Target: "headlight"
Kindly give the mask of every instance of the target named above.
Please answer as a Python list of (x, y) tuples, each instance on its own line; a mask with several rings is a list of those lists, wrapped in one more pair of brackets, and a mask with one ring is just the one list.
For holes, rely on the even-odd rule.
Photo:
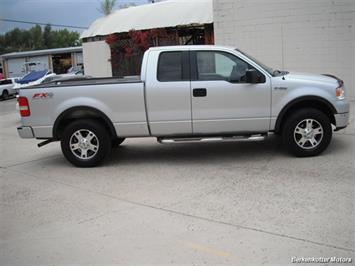
[(345, 92), (343, 86), (339, 87), (337, 87), (335, 91), (336, 98), (339, 100), (341, 100), (345, 99)]

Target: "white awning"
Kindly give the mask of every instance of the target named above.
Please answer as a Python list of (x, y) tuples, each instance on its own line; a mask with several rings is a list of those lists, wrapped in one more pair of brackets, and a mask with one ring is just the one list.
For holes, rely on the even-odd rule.
[(141, 30), (157, 28), (173, 27), (187, 25), (195, 25), (213, 23), (213, 5), (212, 0), (169, 0), (152, 4), (147, 4), (118, 10), (107, 16), (98, 19), (91, 24), (89, 28), (82, 33), (81, 38), (83, 38), (106, 35), (114, 33), (127, 32), (133, 29), (136, 30)]

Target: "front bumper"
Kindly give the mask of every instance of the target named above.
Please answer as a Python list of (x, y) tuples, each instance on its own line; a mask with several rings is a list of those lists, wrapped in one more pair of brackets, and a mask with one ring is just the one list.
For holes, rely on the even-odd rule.
[(21, 138), (33, 138), (35, 137), (33, 131), (31, 127), (23, 126), (22, 127), (18, 127), (17, 129), (18, 133)]
[(345, 113), (336, 114), (334, 115), (335, 119), (336, 128), (339, 129), (345, 128), (349, 123), (349, 112)]

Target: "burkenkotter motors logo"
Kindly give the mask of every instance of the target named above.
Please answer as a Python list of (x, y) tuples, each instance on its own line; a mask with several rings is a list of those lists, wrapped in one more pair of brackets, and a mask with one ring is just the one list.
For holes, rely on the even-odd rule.
[(292, 263), (352, 263), (352, 258), (342, 257), (337, 257), (333, 256), (335, 257), (292, 257), (291, 260)]

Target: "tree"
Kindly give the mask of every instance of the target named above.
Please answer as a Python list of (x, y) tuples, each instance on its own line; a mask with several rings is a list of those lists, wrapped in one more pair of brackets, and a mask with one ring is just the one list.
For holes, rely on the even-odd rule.
[(114, 6), (115, 6), (116, 2), (116, 0), (102, 0), (102, 2), (100, 4), (100, 8), (97, 10), (101, 13), (105, 15), (107, 15), (111, 14)]
[(50, 24), (47, 24), (44, 29), (43, 34), (43, 43), (46, 48), (52, 48), (52, 35), (51, 28)]
[(60, 48), (73, 46), (77, 46), (81, 44), (80, 40), (80, 36), (78, 32), (72, 32), (65, 29), (56, 30), (52, 30), (50, 25), (46, 25), (43, 30), (38, 24), (28, 30), (23, 30), (16, 28), (2, 35), (0, 33), (0, 54), (23, 51), (36, 50), (41, 49)]
[(32, 43), (31, 45), (33, 49), (43, 49), (43, 43), (42, 28), (38, 25), (37, 25), (33, 27), (29, 30), (31, 37)]

